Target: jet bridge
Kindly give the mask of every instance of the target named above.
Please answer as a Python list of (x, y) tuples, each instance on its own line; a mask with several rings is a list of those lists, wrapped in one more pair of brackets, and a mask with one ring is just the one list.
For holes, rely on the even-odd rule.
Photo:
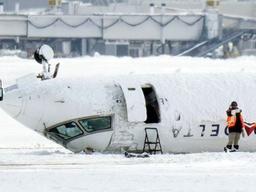
[[(119, 42), (140, 41), (144, 42), (148, 41), (153, 42), (155, 41), (163, 47), (162, 53), (164, 53), (164, 44), (168, 42), (170, 54), (179, 52), (178, 55), (195, 56), (204, 56), (215, 49), (222, 45), (239, 38), (248, 30), (253, 31), (255, 28), (256, 20), (252, 18), (243, 18), (236, 16), (222, 15), (213, 10), (208, 10), (203, 13), (162, 13), (154, 14), (150, 13), (132, 14), (123, 14), (113, 13), (81, 15), (30, 15), (2, 14), (0, 18), (0, 38), (15, 38), (18, 42), (19, 37), (27, 39), (39, 40), (44, 38), (81, 39), (82, 43), (81, 49), (85, 50), (85, 47), (89, 46), (90, 41), (87, 46), (87, 39), (98, 40), (102, 40), (105, 42)], [(179, 42), (180, 44), (177, 52), (174, 47), (172, 51), (172, 42)], [(154, 50), (153, 43), (150, 49)], [(188, 48), (187, 45), (192, 45), (194, 46)], [(183, 46), (183, 42), (188, 44)], [(186, 48), (182, 50), (182, 46)], [(82, 51), (84, 53), (87, 51)]]
[(197, 41), (201, 36), (203, 30), (205, 17), (203, 14), (153, 14), (155, 15), (147, 14), (133, 14), (127, 15), (121, 14), (105, 14), (103, 15), (1, 15), (0, 20), (0, 37), (15, 37), (38, 38), (98, 38), (106, 40), (158, 40), (164, 43), (166, 40), (177, 41)]

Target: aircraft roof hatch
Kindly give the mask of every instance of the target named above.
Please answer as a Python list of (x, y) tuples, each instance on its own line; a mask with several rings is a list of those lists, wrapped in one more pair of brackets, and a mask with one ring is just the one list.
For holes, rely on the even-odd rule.
[(144, 122), (147, 118), (146, 106), (145, 102), (145, 98), (142, 90), (140, 85), (134, 82), (132, 82), (128, 81), (130, 82), (125, 82), (119, 83), (121, 87), (125, 98), (127, 110), (128, 121), (131, 122)]

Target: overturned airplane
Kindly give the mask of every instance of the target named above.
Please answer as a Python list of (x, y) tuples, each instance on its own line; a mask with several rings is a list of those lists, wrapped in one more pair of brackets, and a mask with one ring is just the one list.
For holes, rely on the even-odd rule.
[[(58, 73), (59, 65), (56, 65), (54, 73), (50, 71), (48, 62), (53, 56), (53, 51), (49, 46), (43, 45), (35, 52), (35, 60), (43, 65), (43, 72), (39, 74), (32, 74), (17, 79), (15, 84), (0, 89), (0, 106), (15, 119), (35, 131), (74, 152), (89, 151), (98, 151), (102, 152), (109, 151), (115, 152), (128, 151), (148, 151), (152, 153), (160, 152), (167, 153), (182, 153), (214, 151), (222, 151), (227, 141), (228, 129), (226, 125), (226, 116), (225, 112), (232, 100), (237, 100), (241, 107), (246, 111), (245, 120), (253, 121), (255, 109), (253, 106), (256, 87), (256, 75), (252, 73), (241, 73), (238, 77), (237, 73), (232, 72), (228, 74), (220, 72), (216, 73), (156, 73), (152, 72), (140, 74), (104, 76), (100, 75), (87, 77), (83, 76), (62, 76), (61, 69)], [(255, 144), (256, 140), (253, 124), (246, 124), (249, 130), (245, 139), (241, 140), (241, 151), (256, 151)]]

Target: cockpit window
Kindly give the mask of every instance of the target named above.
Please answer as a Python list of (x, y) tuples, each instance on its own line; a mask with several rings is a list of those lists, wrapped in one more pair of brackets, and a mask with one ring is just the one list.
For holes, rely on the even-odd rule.
[(50, 133), (54, 133), (60, 137), (66, 140), (77, 136), (83, 134), (82, 130), (79, 128), (75, 122), (70, 122), (65, 124), (64, 124), (56, 127), (49, 130)]
[(109, 116), (107, 117), (100, 117), (87, 119), (79, 120), (79, 122), (85, 130), (85, 131), (90, 132), (101, 131), (99, 130), (110, 129), (111, 127), (111, 117)]

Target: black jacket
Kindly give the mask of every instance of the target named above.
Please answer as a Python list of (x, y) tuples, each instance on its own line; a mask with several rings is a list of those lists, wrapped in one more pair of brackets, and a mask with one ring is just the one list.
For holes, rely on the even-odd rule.
[[(241, 115), (242, 110), (238, 110), (235, 115), (236, 115), (236, 122), (234, 126), (233, 127), (229, 127), (229, 131), (230, 133), (233, 132), (240, 133), (242, 132), (243, 124), (240, 117)], [(227, 116), (232, 116), (232, 110), (235, 110), (239, 108), (231, 109), (233, 108), (229, 108), (226, 112), (227, 112)]]

